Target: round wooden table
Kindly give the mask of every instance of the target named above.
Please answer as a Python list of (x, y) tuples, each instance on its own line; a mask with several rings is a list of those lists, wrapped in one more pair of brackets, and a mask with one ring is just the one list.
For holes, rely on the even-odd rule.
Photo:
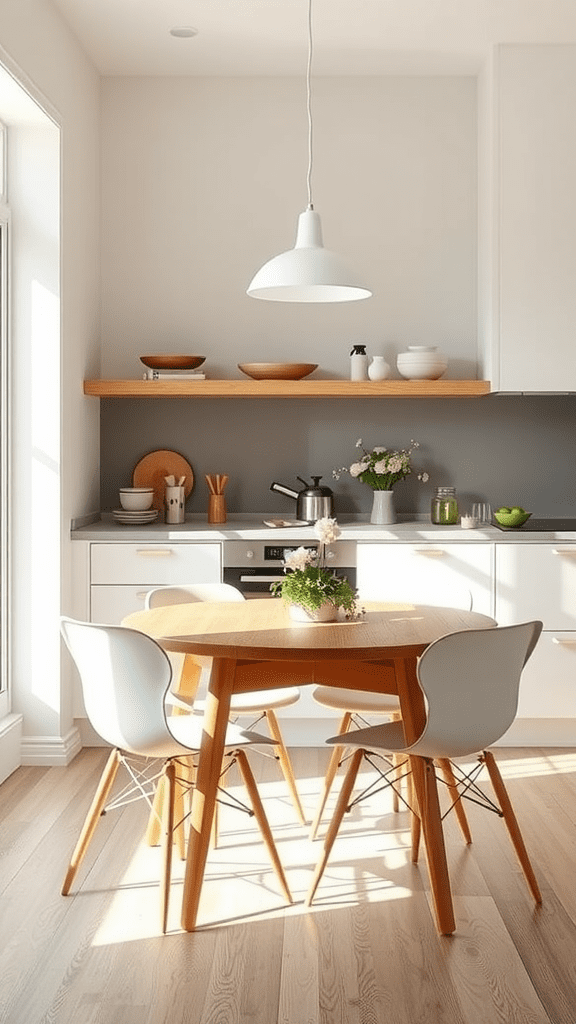
[[(450, 608), (419, 605), (365, 602), (365, 618), (352, 622), (300, 624), (291, 621), (282, 600), (265, 598), (241, 602), (203, 603), (167, 606), (132, 614), (122, 624), (152, 636), (168, 651), (185, 653), (192, 662), (209, 657), (213, 659), (193, 801), (182, 909), (182, 927), (189, 932), (195, 928), (213, 818), (231, 696), (237, 692), (298, 684), (315, 684), (398, 693), (407, 744), (418, 738), (425, 724), (425, 707), (416, 674), (417, 659), (431, 642), (448, 633), (473, 628), (490, 628), (496, 623), (486, 615)], [(455, 927), (435, 773), (425, 772), (422, 758), (411, 759), (439, 932), (449, 935)]]

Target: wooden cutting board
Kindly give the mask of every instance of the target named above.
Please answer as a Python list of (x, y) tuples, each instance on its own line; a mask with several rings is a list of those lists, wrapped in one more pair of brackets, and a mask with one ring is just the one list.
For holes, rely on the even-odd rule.
[(136, 465), (133, 471), (132, 483), (134, 487), (154, 487), (154, 494), (152, 508), (164, 511), (165, 501), (166, 476), (173, 475), (177, 484), (180, 477), (185, 476), (184, 488), (186, 498), (191, 493), (194, 482), (194, 475), (190, 465), (183, 456), (176, 452), (169, 450), (156, 450), (143, 457)]

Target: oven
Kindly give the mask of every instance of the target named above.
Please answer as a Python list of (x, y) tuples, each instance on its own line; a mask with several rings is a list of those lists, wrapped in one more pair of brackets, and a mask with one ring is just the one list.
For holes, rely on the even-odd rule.
[[(270, 593), (270, 584), (284, 577), (283, 562), (286, 554), (300, 547), (304, 547), (313, 551), (317, 550), (318, 544), (312, 541), (294, 540), (285, 540), (274, 543), (266, 541), (225, 541), (223, 547), (223, 581), (231, 584), (241, 591), (246, 598), (262, 598), (274, 596)], [(328, 561), (328, 566), (347, 578), (353, 588), (356, 589), (356, 541), (339, 541), (329, 549), (335, 556)]]

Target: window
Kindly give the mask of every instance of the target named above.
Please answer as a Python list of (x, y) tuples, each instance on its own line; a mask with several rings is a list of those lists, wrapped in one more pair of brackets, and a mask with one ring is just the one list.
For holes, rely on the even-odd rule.
[(9, 213), (6, 200), (6, 129), (0, 122), (0, 714), (8, 712), (8, 603), (7, 599), (9, 579), (8, 509), (9, 505), (7, 489), (8, 473), (8, 340), (9, 316), (8, 293), (8, 243)]

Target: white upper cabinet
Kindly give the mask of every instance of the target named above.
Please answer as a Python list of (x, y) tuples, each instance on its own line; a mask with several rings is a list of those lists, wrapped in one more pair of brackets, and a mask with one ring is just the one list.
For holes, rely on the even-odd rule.
[(493, 390), (523, 392), (576, 392), (576, 136), (574, 117), (576, 102), (576, 45), (503, 45), (496, 48), (479, 84), (479, 335), (484, 354), (483, 375), (491, 379)]

